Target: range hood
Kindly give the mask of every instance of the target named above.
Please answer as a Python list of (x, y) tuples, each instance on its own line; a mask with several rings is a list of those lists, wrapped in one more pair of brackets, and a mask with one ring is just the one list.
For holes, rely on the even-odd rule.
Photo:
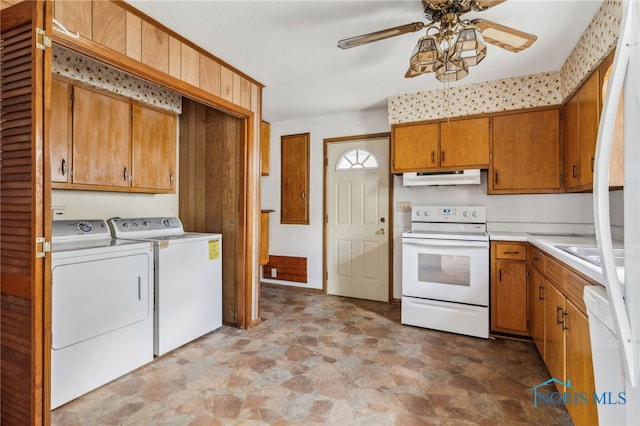
[(481, 178), (480, 169), (473, 169), (469, 170), (448, 171), (426, 172), (419, 172), (403, 173), (403, 186), (426, 186), (449, 185), (468, 185), (473, 184), (478, 186), (481, 182)]

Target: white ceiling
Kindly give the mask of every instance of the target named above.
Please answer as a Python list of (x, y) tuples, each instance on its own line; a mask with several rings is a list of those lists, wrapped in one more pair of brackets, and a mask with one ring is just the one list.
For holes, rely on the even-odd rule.
[[(420, 0), (384, 1), (365, 0), (345, 1), (268, 0), (250, 1), (235, 0), (179, 1), (126, 0), (135, 7), (265, 85), (263, 93), (263, 119), (271, 122), (386, 107), (388, 97), (444, 87), (431, 73), (411, 79), (404, 78), (411, 52), (425, 30), (346, 50), (335, 47), (338, 40), (416, 21), (425, 21)], [(484, 12), (464, 14), (465, 18), (479, 17), (537, 35), (538, 39), (529, 49), (516, 54), (488, 44), (487, 57), (478, 66), (469, 68), (469, 76), (451, 85), (463, 85), (542, 72), (558, 71), (603, 2), (599, 0), (510, 0)]]

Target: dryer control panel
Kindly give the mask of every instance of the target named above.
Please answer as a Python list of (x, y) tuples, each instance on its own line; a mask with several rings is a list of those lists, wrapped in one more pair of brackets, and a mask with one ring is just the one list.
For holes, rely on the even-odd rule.
[(184, 231), (181, 221), (176, 217), (154, 217), (150, 218), (114, 218), (109, 220), (109, 226), (111, 226), (112, 236), (116, 238), (139, 238), (163, 236), (174, 235), (182, 235)]
[(57, 241), (104, 238), (112, 238), (109, 229), (105, 220), (101, 219), (89, 219), (87, 220), (57, 220), (52, 222), (52, 240)]

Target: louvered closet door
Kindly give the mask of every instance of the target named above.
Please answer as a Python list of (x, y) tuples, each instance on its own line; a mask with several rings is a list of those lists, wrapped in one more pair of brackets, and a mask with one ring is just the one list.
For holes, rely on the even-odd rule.
[(48, 338), (50, 301), (47, 289), (50, 283), (50, 258), (36, 257), (36, 251), (41, 250), (42, 244), (35, 243), (38, 236), (50, 241), (50, 212), (50, 191), (47, 152), (45, 148), (45, 105), (49, 100), (44, 91), (51, 81), (51, 47), (44, 51), (35, 47), (35, 39), (42, 40), (41, 34), (36, 37), (36, 28), (44, 28), (45, 21), (49, 23), (46, 33), (51, 34), (51, 13), (44, 10), (53, 6), (50, 2), (26, 1), (2, 10), (0, 31), (1, 63), (0, 95), (2, 102), (0, 113), (0, 265), (1, 272), (0, 357), (1, 366), (0, 397), (0, 425), (32, 425), (49, 423), (49, 397), (48, 386), (50, 344)]

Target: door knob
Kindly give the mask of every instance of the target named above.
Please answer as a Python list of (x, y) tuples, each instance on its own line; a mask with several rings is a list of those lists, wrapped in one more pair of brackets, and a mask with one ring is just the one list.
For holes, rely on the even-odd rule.
[(383, 217), (380, 218), (380, 223), (385, 223), (386, 221), (387, 220)]
[(385, 230), (386, 229), (382, 228), (377, 232), (379, 235), (383, 235), (385, 234)]

